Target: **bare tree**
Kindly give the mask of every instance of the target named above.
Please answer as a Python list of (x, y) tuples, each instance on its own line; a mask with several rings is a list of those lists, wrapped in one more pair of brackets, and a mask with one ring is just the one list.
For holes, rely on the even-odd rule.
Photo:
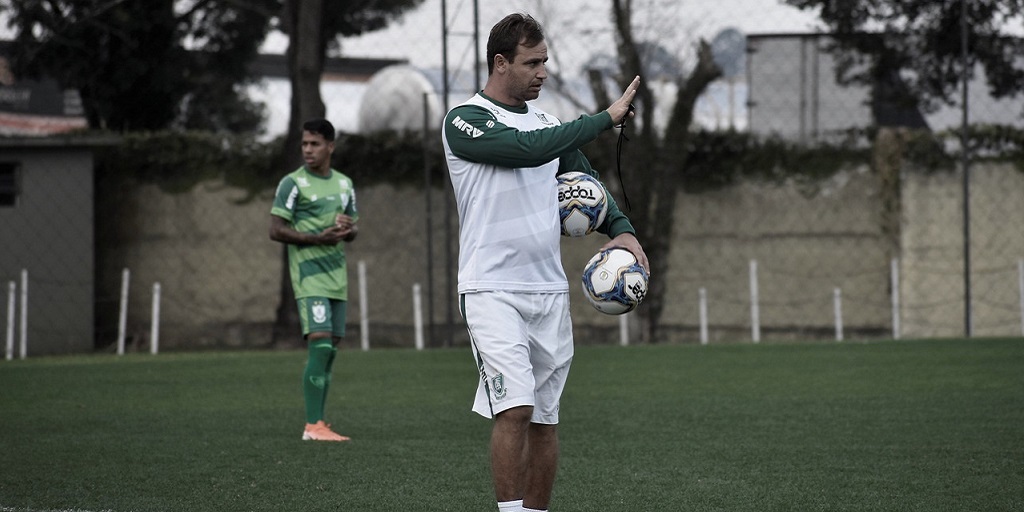
[[(642, 340), (657, 343), (657, 333), (664, 308), (665, 282), (657, 277), (666, 275), (670, 265), (669, 256), (673, 234), (673, 223), (664, 219), (672, 219), (679, 195), (679, 174), (686, 165), (696, 102), (711, 83), (723, 74), (714, 61), (709, 44), (703, 40), (697, 42), (697, 62), (689, 72), (678, 77), (675, 101), (667, 126), (660, 135), (653, 119), (657, 99), (643, 79), (635, 101), (639, 118), (636, 131), (629, 136), (628, 156), (623, 158), (622, 165), (633, 178), (628, 181), (629, 194), (638, 200), (628, 212), (651, 264), (652, 277), (644, 307), (638, 310), (642, 326)], [(623, 89), (634, 76), (643, 76), (646, 63), (641, 43), (634, 37), (633, 6), (632, 0), (612, 0), (612, 18), (615, 32), (620, 72), (617, 81)], [(599, 72), (591, 72), (590, 82), (600, 106), (611, 104)]]

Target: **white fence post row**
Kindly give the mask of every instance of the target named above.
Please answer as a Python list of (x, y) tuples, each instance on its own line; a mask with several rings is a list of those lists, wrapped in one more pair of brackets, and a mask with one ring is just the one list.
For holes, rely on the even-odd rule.
[(892, 333), (893, 339), (900, 340), (900, 290), (899, 267), (897, 258), (892, 258), (890, 266), (891, 292), (892, 318)]
[(1019, 259), (1018, 264), (1019, 290), (1020, 298), (1021, 327), (1021, 333), (1024, 337), (1024, 259)]
[(15, 305), (16, 297), (16, 283), (10, 280), (8, 288), (7, 325), (6, 332), (6, 360), (12, 360), (14, 349), (14, 335), (15, 315), (16, 309)]
[(842, 306), (841, 289), (837, 287), (833, 291), (833, 300), (835, 324), (835, 337), (837, 342), (843, 341), (843, 325)]
[(160, 307), (161, 293), (161, 285), (158, 281), (153, 284), (152, 301), (151, 334), (151, 343), (150, 352), (154, 355), (158, 354), (159, 340)]
[(117, 350), (117, 355), (123, 355), (125, 350), (126, 326), (130, 276), (130, 269), (124, 268), (122, 274), (122, 282), (120, 300), (120, 305), (118, 327)]
[(619, 315), (619, 328), (620, 346), (629, 346), (629, 321), (628, 316), (632, 313), (627, 313), (625, 314)]
[(358, 271), (358, 285), (360, 301), (360, 321), (361, 349), (365, 351), (369, 350), (369, 336), (368, 307), (366, 265), (364, 260), (360, 260), (357, 265)]
[(700, 341), (702, 345), (708, 345), (708, 326), (706, 288), (702, 287), (699, 290), (699, 310), (700, 332)]
[(424, 331), (421, 294), (421, 287), (419, 283), (414, 283), (412, 289), (413, 306), (414, 314), (415, 338), (415, 346), (416, 350), (424, 350)]
[(750, 284), (751, 320), (751, 332), (753, 343), (759, 343), (760, 339), (759, 298), (757, 269), (757, 260), (751, 259), (749, 264)]
[(20, 359), (25, 359), (27, 356), (27, 348), (28, 314), (28, 273), (27, 269), (23, 269), (21, 273), (21, 281), (22, 285), (21, 292), (20, 336)]

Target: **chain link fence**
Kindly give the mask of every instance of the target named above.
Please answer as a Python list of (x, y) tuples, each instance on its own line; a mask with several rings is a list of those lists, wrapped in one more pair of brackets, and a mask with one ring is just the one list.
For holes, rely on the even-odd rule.
[[(927, 337), (1024, 336), (1024, 173), (1018, 164), (979, 160), (934, 171), (900, 158), (906, 131), (895, 127), (871, 139), (871, 162), (846, 166), (822, 180), (740, 181), (728, 187), (683, 195), (672, 221), (675, 225), (668, 274), (653, 277), (669, 283), (658, 342), (703, 343)], [(1, 320), (17, 346), (22, 270), (28, 272), (30, 353), (99, 350), (148, 350), (157, 336), (162, 348), (271, 347), (279, 308), (282, 284), (287, 284), (282, 247), (267, 237), (273, 188), (243, 189), (224, 177), (211, 176), (181, 190), (126, 176), (97, 176), (83, 183), (63, 177), (90, 173), (63, 161), (31, 157), (5, 146), (0, 163), (0, 201), (5, 190), (14, 200), (0, 204), (0, 281), (11, 284), (14, 315)], [(574, 2), (513, 1), (496, 5), (480, 2), (479, 33), (474, 28), (471, 2), (447, 2), (443, 24), (441, 2), (432, 0), (384, 31), (341, 42), (341, 57), (379, 63), (371, 72), (326, 74), (322, 88), (328, 116), (344, 134), (378, 130), (431, 131), (423, 151), (431, 165), (441, 165), (439, 126), (443, 113), (482, 86), (480, 63), (488, 28), (509, 11), (530, 11), (547, 27), (551, 78), (538, 103), (565, 121), (596, 110), (584, 70), (613, 64), (615, 49), (610, 9)], [(837, 84), (831, 59), (811, 15), (785, 7), (749, 9), (750, 2), (726, 1), (709, 4), (652, 0), (635, 4), (636, 39), (648, 42), (653, 66), (650, 84), (660, 100), (654, 123), (666, 123), (678, 76), (694, 66), (696, 38), (716, 42), (730, 72), (709, 88), (696, 106), (695, 129), (739, 131), (811, 145), (832, 140), (849, 129), (875, 129), (866, 89)], [(382, 177), (372, 185), (356, 183), (362, 234), (346, 248), (351, 278), (347, 346), (395, 347), (464, 345), (467, 341), (455, 297), (458, 223), (449, 183), (427, 167), (421, 183), (388, 183), (390, 168), (371, 169)], [(607, 317), (590, 308), (576, 284), (584, 264), (604, 241), (595, 235), (563, 242), (563, 262), (571, 283), (574, 322), (579, 343), (616, 343), (635, 338), (637, 317)], [(970, 121), (1023, 127), (1019, 103), (991, 100), (981, 85), (971, 82)], [(251, 88), (268, 106), (267, 141), (281, 134), (289, 109), (286, 77), (268, 77)], [(934, 131), (955, 130), (959, 104), (924, 117)], [(25, 212), (31, 196), (51, 195), (39, 211)], [(450, 95), (442, 95), (440, 69), (448, 64)], [(87, 192), (95, 194), (95, 205), (80, 205)], [(187, 183), (191, 168), (177, 170)]]

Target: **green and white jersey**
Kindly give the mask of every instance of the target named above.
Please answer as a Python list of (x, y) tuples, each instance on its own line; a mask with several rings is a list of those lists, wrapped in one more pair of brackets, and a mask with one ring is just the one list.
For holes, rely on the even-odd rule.
[[(612, 124), (610, 116), (604, 112), (565, 123), (529, 104), (519, 108), (501, 104), (480, 93), (451, 110), (445, 117), (442, 134), (448, 168), (456, 198), (460, 223), (458, 293), (497, 290), (524, 292), (568, 292), (568, 285), (561, 263), (556, 174), (578, 169), (597, 175), (578, 148), (591, 141)], [(599, 231), (616, 234), (633, 230), (625, 216), (615, 207)]]
[[(304, 166), (281, 178), (270, 213), (289, 221), (295, 230), (304, 233), (318, 233), (334, 225), (336, 215), (342, 213), (358, 219), (355, 191), (351, 179), (332, 168), (329, 178), (312, 173)], [(296, 298), (317, 296), (347, 301), (347, 274), (346, 261), (343, 242), (335, 246), (302, 246), (291, 244), (287, 245), (290, 274)]]

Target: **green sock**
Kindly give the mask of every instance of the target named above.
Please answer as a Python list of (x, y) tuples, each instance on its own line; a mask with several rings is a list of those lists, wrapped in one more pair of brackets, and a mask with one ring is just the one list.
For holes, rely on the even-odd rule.
[(335, 349), (329, 340), (318, 341), (309, 343), (308, 358), (303, 377), (303, 391), (306, 413), (306, 423), (315, 423), (323, 419), (324, 408), (328, 375), (327, 369)]
[(324, 388), (321, 401), (321, 413), (323, 416), (326, 406), (326, 400), (332, 380), (332, 372), (333, 364), (337, 355), (338, 349), (332, 346), (330, 355), (326, 365), (324, 383)]

